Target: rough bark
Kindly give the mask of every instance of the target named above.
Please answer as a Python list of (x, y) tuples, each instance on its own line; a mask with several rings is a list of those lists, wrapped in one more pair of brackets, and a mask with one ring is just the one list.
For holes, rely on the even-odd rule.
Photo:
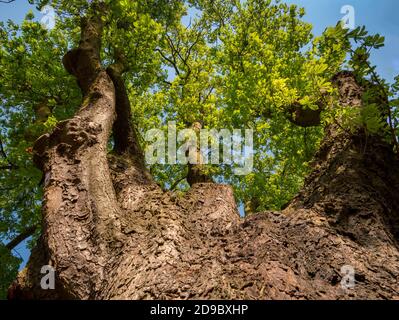
[[(83, 105), (73, 119), (60, 123), (52, 134), (41, 137), (35, 144), (35, 161), (42, 168), (45, 177), (42, 236), (25, 270), (21, 272), (9, 291), (9, 298), (132, 299), (187, 299), (200, 298), (225, 299), (321, 299), (376, 298), (399, 299), (399, 250), (399, 164), (390, 146), (377, 137), (367, 137), (362, 133), (349, 135), (335, 126), (326, 127), (326, 136), (313, 163), (313, 169), (302, 190), (282, 212), (260, 212), (243, 219), (239, 216), (231, 187), (210, 182), (200, 183), (193, 182), (190, 191), (183, 197), (161, 190), (142, 167), (137, 164), (135, 152), (107, 155), (107, 145), (116, 115), (118, 80), (100, 67), (99, 58), (101, 20), (94, 17), (83, 22), (81, 46), (68, 54), (64, 62), (68, 70), (76, 76), (85, 96)], [(340, 92), (341, 104), (360, 108), (362, 90), (350, 73), (341, 73), (335, 80)], [(40, 268), (48, 263), (56, 269), (56, 290), (40, 289)], [(352, 265), (355, 270), (356, 287), (347, 291), (340, 286), (342, 265)]]

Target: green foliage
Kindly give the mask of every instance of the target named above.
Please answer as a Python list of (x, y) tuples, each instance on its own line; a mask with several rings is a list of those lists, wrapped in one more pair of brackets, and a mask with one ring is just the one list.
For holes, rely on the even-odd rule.
[(360, 116), (361, 123), (364, 128), (371, 134), (376, 134), (381, 132), (386, 124), (384, 122), (381, 116), (381, 111), (377, 105), (375, 104), (368, 104), (363, 108), (361, 109)]
[(16, 257), (6, 248), (0, 244), (0, 300), (6, 298), (9, 285), (16, 277), (17, 275), (18, 268), (22, 260), (22, 259)]
[[(197, 2), (197, 9), (201, 12), (188, 26), (180, 23), (170, 26), (160, 42), (157, 50), (168, 75), (154, 90), (134, 99), (133, 111), (136, 116), (143, 117), (143, 110), (149, 111), (149, 116), (141, 122), (143, 130), (162, 126), (166, 130), (167, 121), (177, 121), (177, 128), (186, 128), (196, 121), (201, 121), (205, 128), (252, 128), (255, 132), (255, 166), (253, 174), (241, 177), (234, 175), (230, 166), (208, 166), (208, 170), (217, 180), (233, 184), (238, 202), (245, 202), (253, 198), (259, 199), (259, 209), (280, 209), (300, 187), (307, 169), (307, 163), (316, 149), (322, 136), (322, 128), (299, 128), (291, 124), (288, 118), (288, 109), (294, 102), (299, 102), (307, 108), (316, 109), (322, 92), (328, 93), (334, 91), (329, 80), (340, 68), (344, 60), (343, 45), (334, 47), (334, 51), (327, 51), (328, 45), (324, 38), (315, 39), (314, 44), (308, 48), (312, 39), (311, 25), (300, 20), (305, 11), (292, 5), (252, 0), (243, 4), (232, 1), (225, 1), (214, 6), (208, 1)], [(174, 182), (184, 175), (185, 168), (176, 171), (166, 166), (156, 166), (151, 170), (163, 185), (165, 170)], [(185, 189), (187, 184), (180, 184)]]
[[(302, 128), (290, 123), (291, 107), (298, 103), (305, 109), (318, 110), (321, 104), (326, 107), (322, 113), (323, 125), (335, 120), (348, 130), (366, 129), (369, 134), (383, 134), (396, 141), (399, 134), (399, 76), (391, 87), (377, 75), (375, 68), (369, 62), (370, 50), (381, 48), (384, 38), (378, 35), (369, 36), (364, 27), (349, 32), (339, 25), (326, 29), (321, 36), (313, 38), (311, 25), (303, 21), (304, 9), (278, 1), (250, 0), (243, 2), (231, 0), (193, 0), (189, 1), (157, 0), (107, 0), (103, 15), (104, 27), (101, 56), (104, 67), (122, 59), (126, 69), (124, 77), (132, 107), (133, 120), (138, 128), (142, 145), (146, 147), (143, 137), (147, 129), (160, 128), (166, 131), (168, 121), (175, 121), (178, 129), (188, 128), (195, 121), (201, 121), (205, 128), (254, 129), (254, 171), (246, 176), (236, 176), (229, 165), (207, 165), (206, 169), (218, 182), (232, 183), (238, 203), (252, 202), (255, 210), (277, 210), (286, 204), (299, 189), (308, 170), (308, 163), (317, 149), (323, 134), (322, 126)], [(0, 23), (0, 64), (2, 72), (0, 80), (0, 136), (4, 152), (0, 157), (0, 167), (10, 167), (0, 171), (0, 239), (6, 243), (29, 226), (37, 225), (40, 220), (42, 188), (40, 184), (41, 173), (33, 167), (31, 150), (33, 143), (41, 134), (51, 131), (59, 121), (71, 117), (81, 103), (81, 95), (74, 78), (66, 73), (61, 63), (63, 55), (79, 41), (79, 21), (81, 16), (91, 14), (90, 2), (85, 0), (42, 0), (33, 2), (40, 8), (47, 4), (54, 6), (58, 17), (55, 29), (47, 32), (29, 12), (21, 26), (11, 21)], [(362, 110), (337, 107), (334, 89), (330, 80), (342, 68), (351, 68), (368, 89), (364, 97), (365, 106)], [(156, 180), (166, 189), (173, 188), (181, 193), (187, 190), (187, 165), (176, 166), (157, 164), (150, 168)], [(15, 275), (19, 261), (2, 247), (0, 290), (4, 296), (4, 287)], [(191, 20), (187, 23), (187, 13), (191, 11)]]
[[(42, 134), (52, 129), (57, 121), (70, 117), (76, 109), (80, 102), (80, 94), (75, 81), (67, 74), (62, 65), (61, 60), (71, 44), (71, 37), (58, 28), (50, 32), (42, 28), (38, 22), (33, 21), (33, 14), (29, 13), (22, 25), (17, 25), (11, 21), (0, 23), (0, 62), (2, 73), (0, 80), (0, 136), (2, 152), (0, 156), (0, 191), (0, 241), (8, 242), (28, 227), (39, 224), (40, 216), (42, 192), (40, 171), (36, 169), (32, 162), (32, 147), (35, 140)], [(4, 253), (1, 258), (0, 273), (9, 279), (12, 270), (16, 271), (19, 263)], [(5, 277), (0, 283), (5, 286)]]
[(390, 85), (383, 79), (379, 75), (376, 70), (376, 66), (372, 65), (370, 61), (370, 54), (371, 50), (380, 48), (384, 46), (384, 37), (378, 34), (374, 35), (369, 35), (364, 26), (357, 28), (346, 35), (347, 39), (355, 43), (349, 50), (351, 57), (348, 64), (353, 70), (357, 76), (358, 80), (366, 90), (363, 95), (363, 103), (364, 107), (356, 120), (356, 122), (366, 129), (370, 134), (379, 134), (385, 136), (386, 140), (392, 144), (396, 152), (399, 152), (399, 139), (398, 132), (399, 128), (397, 108), (398, 80), (397, 76), (394, 83)]

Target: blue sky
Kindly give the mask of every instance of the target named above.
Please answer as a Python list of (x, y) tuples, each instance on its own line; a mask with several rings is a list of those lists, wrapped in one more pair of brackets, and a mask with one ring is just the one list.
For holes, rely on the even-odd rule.
[(286, 2), (298, 4), (306, 9), (306, 15), (304, 19), (313, 24), (314, 28), (313, 34), (318, 35), (328, 26), (334, 25), (344, 16), (341, 12), (341, 8), (346, 5), (352, 5), (355, 11), (355, 25), (360, 26), (365, 25), (367, 29), (370, 33), (378, 33), (385, 36), (385, 47), (373, 52), (372, 57), (372, 61), (377, 67), (378, 72), (387, 80), (392, 81), (395, 76), (399, 74), (399, 21), (398, 17), (399, 9), (399, 0), (382, 0), (378, 1), (374, 0), (286, 0)]
[[(343, 16), (340, 9), (345, 5), (350, 5), (354, 7), (355, 11), (355, 22), (356, 26), (365, 25), (371, 33), (379, 33), (386, 37), (385, 47), (378, 50), (373, 53), (372, 58), (373, 63), (377, 65), (379, 73), (388, 80), (392, 81), (395, 75), (399, 74), (399, 21), (398, 17), (399, 9), (399, 0), (382, 0), (378, 1), (374, 0), (286, 0), (286, 2), (298, 4), (306, 9), (306, 13), (305, 20), (313, 24), (315, 35), (320, 35), (327, 26), (335, 25)], [(30, 8), (35, 9), (34, 6), (29, 5), (28, 0), (17, 0), (10, 4), (0, 3), (0, 20), (3, 21), (10, 19), (17, 21), (21, 21)], [(37, 16), (40, 17), (40, 12)]]
[[(372, 54), (372, 61), (377, 67), (378, 72), (390, 82), (399, 72), (399, 1), (397, 0), (325, 0), (285, 0), (289, 3), (294, 3), (305, 8), (306, 12), (305, 20), (313, 24), (315, 35), (320, 35), (327, 26), (335, 25), (343, 16), (340, 9), (345, 5), (352, 5), (355, 11), (355, 26), (365, 25), (370, 33), (378, 33), (386, 37), (385, 46)], [(35, 11), (33, 6), (29, 5), (28, 0), (17, 0), (10, 4), (0, 3), (0, 20), (5, 21), (9, 19), (19, 22), (22, 21), (26, 13), (31, 9)], [(25, 248), (25, 244), (22, 244), (15, 250), (26, 260), (29, 251)], [(36, 14), (40, 19), (40, 13)]]

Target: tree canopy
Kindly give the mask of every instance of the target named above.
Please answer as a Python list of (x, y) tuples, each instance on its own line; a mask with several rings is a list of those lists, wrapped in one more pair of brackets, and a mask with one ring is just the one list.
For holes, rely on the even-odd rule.
[[(200, 122), (204, 128), (254, 129), (254, 169), (249, 175), (236, 176), (229, 165), (205, 165), (205, 171), (212, 179), (233, 185), (236, 198), (248, 214), (263, 210), (278, 210), (285, 206), (302, 185), (308, 170), (308, 164), (319, 147), (325, 125), (333, 122), (348, 131), (362, 128), (371, 134), (382, 134), (398, 153), (399, 123), (399, 77), (393, 85), (383, 80), (370, 62), (370, 51), (385, 45), (381, 35), (369, 35), (364, 27), (346, 31), (340, 24), (327, 28), (321, 36), (314, 37), (311, 24), (302, 21), (305, 9), (279, 1), (263, 0), (238, 1), (234, 0), (194, 0), (188, 1), (166, 0), (109, 0), (100, 2), (107, 7), (102, 17), (104, 25), (100, 63), (105, 67), (120, 62), (131, 106), (132, 119), (142, 147), (146, 149), (145, 132), (153, 128), (167, 129), (168, 121), (175, 121), (178, 129), (188, 128), (195, 122)], [(0, 64), (2, 72), (0, 82), (0, 238), (4, 244), (0, 246), (0, 295), (4, 296), (6, 288), (15, 277), (20, 261), (12, 252), (13, 246), (5, 244), (32, 236), (32, 244), (40, 232), (40, 211), (44, 178), (32, 161), (32, 144), (43, 134), (52, 131), (60, 121), (70, 118), (81, 104), (82, 95), (76, 81), (64, 68), (62, 61), (65, 54), (79, 42), (81, 16), (90, 16), (91, 1), (77, 0), (63, 1), (31, 1), (40, 9), (49, 4), (56, 10), (56, 27), (48, 31), (29, 11), (21, 25), (12, 21), (0, 22)], [(332, 82), (333, 75), (344, 69), (353, 70), (366, 89), (364, 109), (329, 108), (337, 102)], [(187, 165), (154, 164), (149, 169), (162, 188), (182, 193), (188, 190)], [(110, 139), (110, 154), (114, 142)]]

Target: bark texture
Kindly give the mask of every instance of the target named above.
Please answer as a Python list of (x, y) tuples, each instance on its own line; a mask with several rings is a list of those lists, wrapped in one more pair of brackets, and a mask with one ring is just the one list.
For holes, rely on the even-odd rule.
[[(8, 298), (71, 299), (292, 299), (399, 299), (399, 163), (390, 146), (377, 137), (367, 137), (361, 133), (349, 135), (333, 125), (326, 129), (326, 136), (313, 163), (313, 170), (301, 191), (282, 212), (260, 212), (244, 219), (239, 216), (231, 186), (193, 181), (190, 191), (183, 197), (160, 189), (143, 167), (137, 144), (128, 149), (130, 138), (135, 143), (132, 129), (128, 130), (126, 140), (122, 137), (115, 153), (108, 155), (107, 144), (118, 113), (118, 104), (126, 104), (126, 97), (114, 94), (122, 90), (121, 73), (103, 70), (99, 63), (101, 19), (91, 18), (83, 21), (81, 45), (64, 58), (65, 67), (77, 78), (85, 97), (83, 105), (73, 118), (60, 124), (52, 134), (40, 137), (35, 146), (35, 161), (42, 168), (45, 178), (45, 191), (43, 209), (43, 234), (27, 265), (10, 288)], [(349, 107), (361, 107), (362, 90), (351, 73), (343, 72), (335, 79), (343, 103)], [(56, 269), (56, 290), (40, 289), (40, 268), (48, 263)], [(350, 264), (355, 270), (355, 288), (346, 290), (341, 287), (341, 268)], [(123, 128), (127, 124), (120, 119)]]

